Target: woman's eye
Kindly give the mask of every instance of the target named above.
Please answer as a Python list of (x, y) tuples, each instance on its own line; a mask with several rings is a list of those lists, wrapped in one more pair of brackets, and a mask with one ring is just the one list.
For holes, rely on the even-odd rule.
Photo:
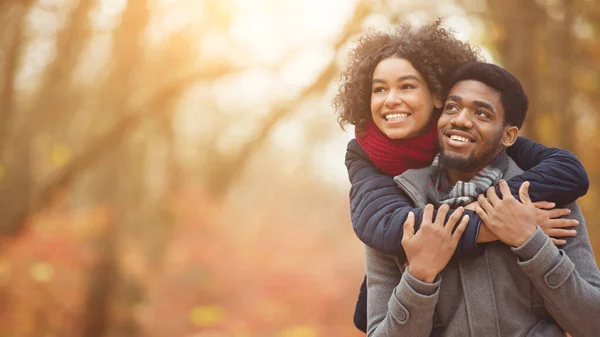
[(401, 89), (414, 89), (417, 87), (411, 84), (403, 84), (401, 87)]
[(373, 93), (377, 93), (385, 91), (385, 88), (381, 87), (377, 87), (373, 89)]

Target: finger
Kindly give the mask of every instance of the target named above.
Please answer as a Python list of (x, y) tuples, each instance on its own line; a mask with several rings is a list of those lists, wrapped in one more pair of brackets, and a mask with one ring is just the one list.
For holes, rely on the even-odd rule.
[(538, 201), (534, 202), (535, 207), (539, 209), (552, 209), (556, 206), (554, 202), (544, 201)]
[(487, 213), (493, 211), (493, 207), (490, 203), (483, 195), (479, 195), (478, 198), (478, 202), (480, 207)]
[(444, 223), (448, 212), (450, 208), (449, 205), (445, 204), (443, 204), (438, 210), (437, 215), (435, 220), (435, 224), (442, 227), (444, 226)]
[(571, 212), (571, 210), (567, 208), (556, 208), (554, 209), (548, 210), (547, 213), (548, 218), (552, 219), (559, 218), (563, 216), (569, 215)]
[(457, 223), (458, 223), (462, 216), (464, 212), (464, 208), (461, 206), (454, 210), (454, 211), (448, 219), (448, 220), (444, 225), (444, 226), (447, 231), (447, 232), (451, 233)]
[(423, 217), (421, 225), (422, 226), (430, 224), (432, 224), (433, 220), (433, 216), (434, 206), (431, 204), (427, 204), (424, 208)]
[(503, 199), (512, 198), (514, 198), (507, 183), (504, 179), (501, 179), (499, 182), (499, 186), (502, 196)]
[(414, 214), (410, 211), (405, 222), (403, 226), (403, 234), (402, 243), (403, 243), (411, 239), (414, 235)]
[(552, 241), (554, 245), (559, 246), (565, 245), (566, 244), (566, 240), (562, 239), (559, 239), (551, 238), (551, 242)]
[(561, 228), (576, 227), (579, 225), (579, 221), (575, 219), (565, 219), (562, 218), (558, 219), (549, 219), (547, 222), (551, 225), (548, 227), (557, 228)]
[(479, 205), (477, 201), (474, 201), (465, 206), (465, 209), (470, 210), (475, 210), (475, 207)]
[(467, 227), (469, 220), (469, 215), (467, 214), (462, 217), (462, 219), (452, 235), (452, 244), (455, 249), (459, 241)]
[(487, 198), (490, 203), (490, 204), (495, 206), (501, 201), (497, 194), (496, 195), (495, 187), (491, 186), (493, 187), (489, 187), (486, 193)]
[(476, 213), (479, 217), (484, 223), (488, 223), (489, 217), (487, 213), (486, 213), (482, 207), (478, 206), (475, 210)]
[(557, 238), (564, 237), (572, 237), (576, 236), (577, 232), (576, 230), (560, 229), (553, 228), (546, 231), (545, 231), (547, 235)]
[(519, 191), (519, 196), (522, 204), (530, 204), (532, 203), (529, 195), (529, 191), (530, 183), (527, 181), (520, 186)]

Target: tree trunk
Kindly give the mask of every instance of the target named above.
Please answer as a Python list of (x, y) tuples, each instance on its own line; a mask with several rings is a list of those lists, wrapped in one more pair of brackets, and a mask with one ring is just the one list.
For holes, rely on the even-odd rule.
[[(113, 302), (113, 293), (119, 286), (119, 271), (117, 267), (117, 236), (129, 225), (127, 216), (128, 176), (123, 174), (127, 169), (128, 147), (123, 143), (107, 157), (98, 173), (94, 189), (100, 204), (108, 205), (113, 212), (108, 228), (99, 242), (103, 253), (101, 258), (91, 275), (89, 292), (86, 298), (86, 309), (83, 316), (83, 337), (100, 337), (110, 331), (110, 309)], [(104, 126), (117, 122), (129, 99), (133, 94), (136, 88), (135, 83), (138, 67), (142, 60), (143, 51), (141, 42), (149, 17), (147, 0), (129, 0), (122, 14), (121, 25), (113, 32), (114, 46), (111, 61), (108, 67), (110, 74), (100, 89), (100, 109), (103, 113), (95, 123)]]
[(548, 111), (546, 105), (540, 102), (540, 94), (537, 84), (541, 81), (539, 71), (540, 66), (537, 62), (536, 57), (543, 42), (543, 24), (546, 15), (534, 0), (515, 0), (497, 1), (490, 0), (487, 2), (489, 8), (488, 17), (498, 34), (498, 39), (496, 43), (501, 64), (518, 77), (528, 95), (530, 104), (527, 116), (527, 121), (524, 125), (522, 134), (526, 134), (530, 139), (540, 140), (540, 134), (538, 128), (540, 116)]

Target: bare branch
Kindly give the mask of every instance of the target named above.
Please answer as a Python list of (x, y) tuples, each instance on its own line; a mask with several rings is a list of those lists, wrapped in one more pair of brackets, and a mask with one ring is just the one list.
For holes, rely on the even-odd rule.
[[(33, 3), (33, 0), (21, 1), (19, 10), (15, 10), (18, 14), (18, 18), (14, 19), (16, 23), (13, 29), (10, 44), (4, 54), (5, 63), (2, 68), (4, 69), (0, 85), (0, 157), (3, 153), (8, 135), (8, 128), (10, 120), (14, 107), (14, 80), (18, 67), (18, 63), (20, 55), (24, 42), (22, 31), (23, 31), (24, 19), (26, 15)], [(9, 6), (13, 6), (13, 3), (4, 3), (0, 9), (4, 11)]]
[[(166, 84), (145, 95), (138, 99), (134, 99), (129, 108), (126, 108), (125, 116), (104, 134), (96, 138), (83, 147), (67, 164), (48, 180), (34, 198), (30, 208), (24, 208), (19, 219), (21, 223), (28, 214), (34, 213), (47, 205), (51, 200), (56, 191), (70, 183), (75, 177), (124, 141), (129, 134), (139, 125), (144, 117), (154, 117), (153, 112), (165, 110), (154, 110), (150, 107), (160, 102), (177, 99), (183, 91), (188, 88), (190, 84), (215, 78), (241, 69), (225, 67), (215, 67), (185, 74), (178, 76)], [(262, 145), (268, 135), (277, 122), (294, 111), (294, 107), (310, 96), (324, 91), (338, 72), (334, 58), (328, 65), (313, 84), (302, 90), (294, 100), (280, 104), (274, 108), (255, 138), (249, 141), (232, 163), (238, 170), (245, 166), (252, 152)], [(362, 21), (370, 12), (370, 7), (361, 3), (356, 9), (352, 18), (333, 45), (338, 50), (356, 33), (360, 31), (360, 25)], [(230, 177), (235, 176), (232, 171)]]
[[(327, 87), (334, 79), (337, 73), (337, 64), (334, 56), (315, 81), (309, 86), (305, 88), (298, 94), (296, 98), (290, 101), (282, 103), (276, 106), (267, 117), (254, 137), (245, 144), (234, 158), (228, 161), (222, 158), (216, 158), (217, 162), (222, 162), (219, 179), (207, 179), (214, 184), (211, 188), (211, 192), (218, 197), (224, 195), (228, 190), (238, 173), (243, 171), (252, 155), (259, 147), (263, 145), (271, 131), (278, 122), (295, 111), (297, 106), (311, 96), (324, 92)], [(369, 5), (361, 2), (356, 8), (351, 18), (333, 45), (336, 51), (346, 44), (352, 36), (360, 31), (362, 22), (368, 15), (372, 9)], [(222, 171), (224, 167), (228, 169), (227, 173)]]

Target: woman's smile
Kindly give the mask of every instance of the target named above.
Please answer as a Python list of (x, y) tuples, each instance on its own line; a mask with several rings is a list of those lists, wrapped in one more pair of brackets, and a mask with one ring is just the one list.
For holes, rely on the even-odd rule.
[(436, 103), (441, 107), (441, 102), (431, 93), (425, 80), (408, 60), (396, 57), (390, 57), (379, 62), (374, 71), (372, 80), (371, 111), (372, 119), (380, 130), (390, 139), (409, 139), (417, 137), (427, 131)]

